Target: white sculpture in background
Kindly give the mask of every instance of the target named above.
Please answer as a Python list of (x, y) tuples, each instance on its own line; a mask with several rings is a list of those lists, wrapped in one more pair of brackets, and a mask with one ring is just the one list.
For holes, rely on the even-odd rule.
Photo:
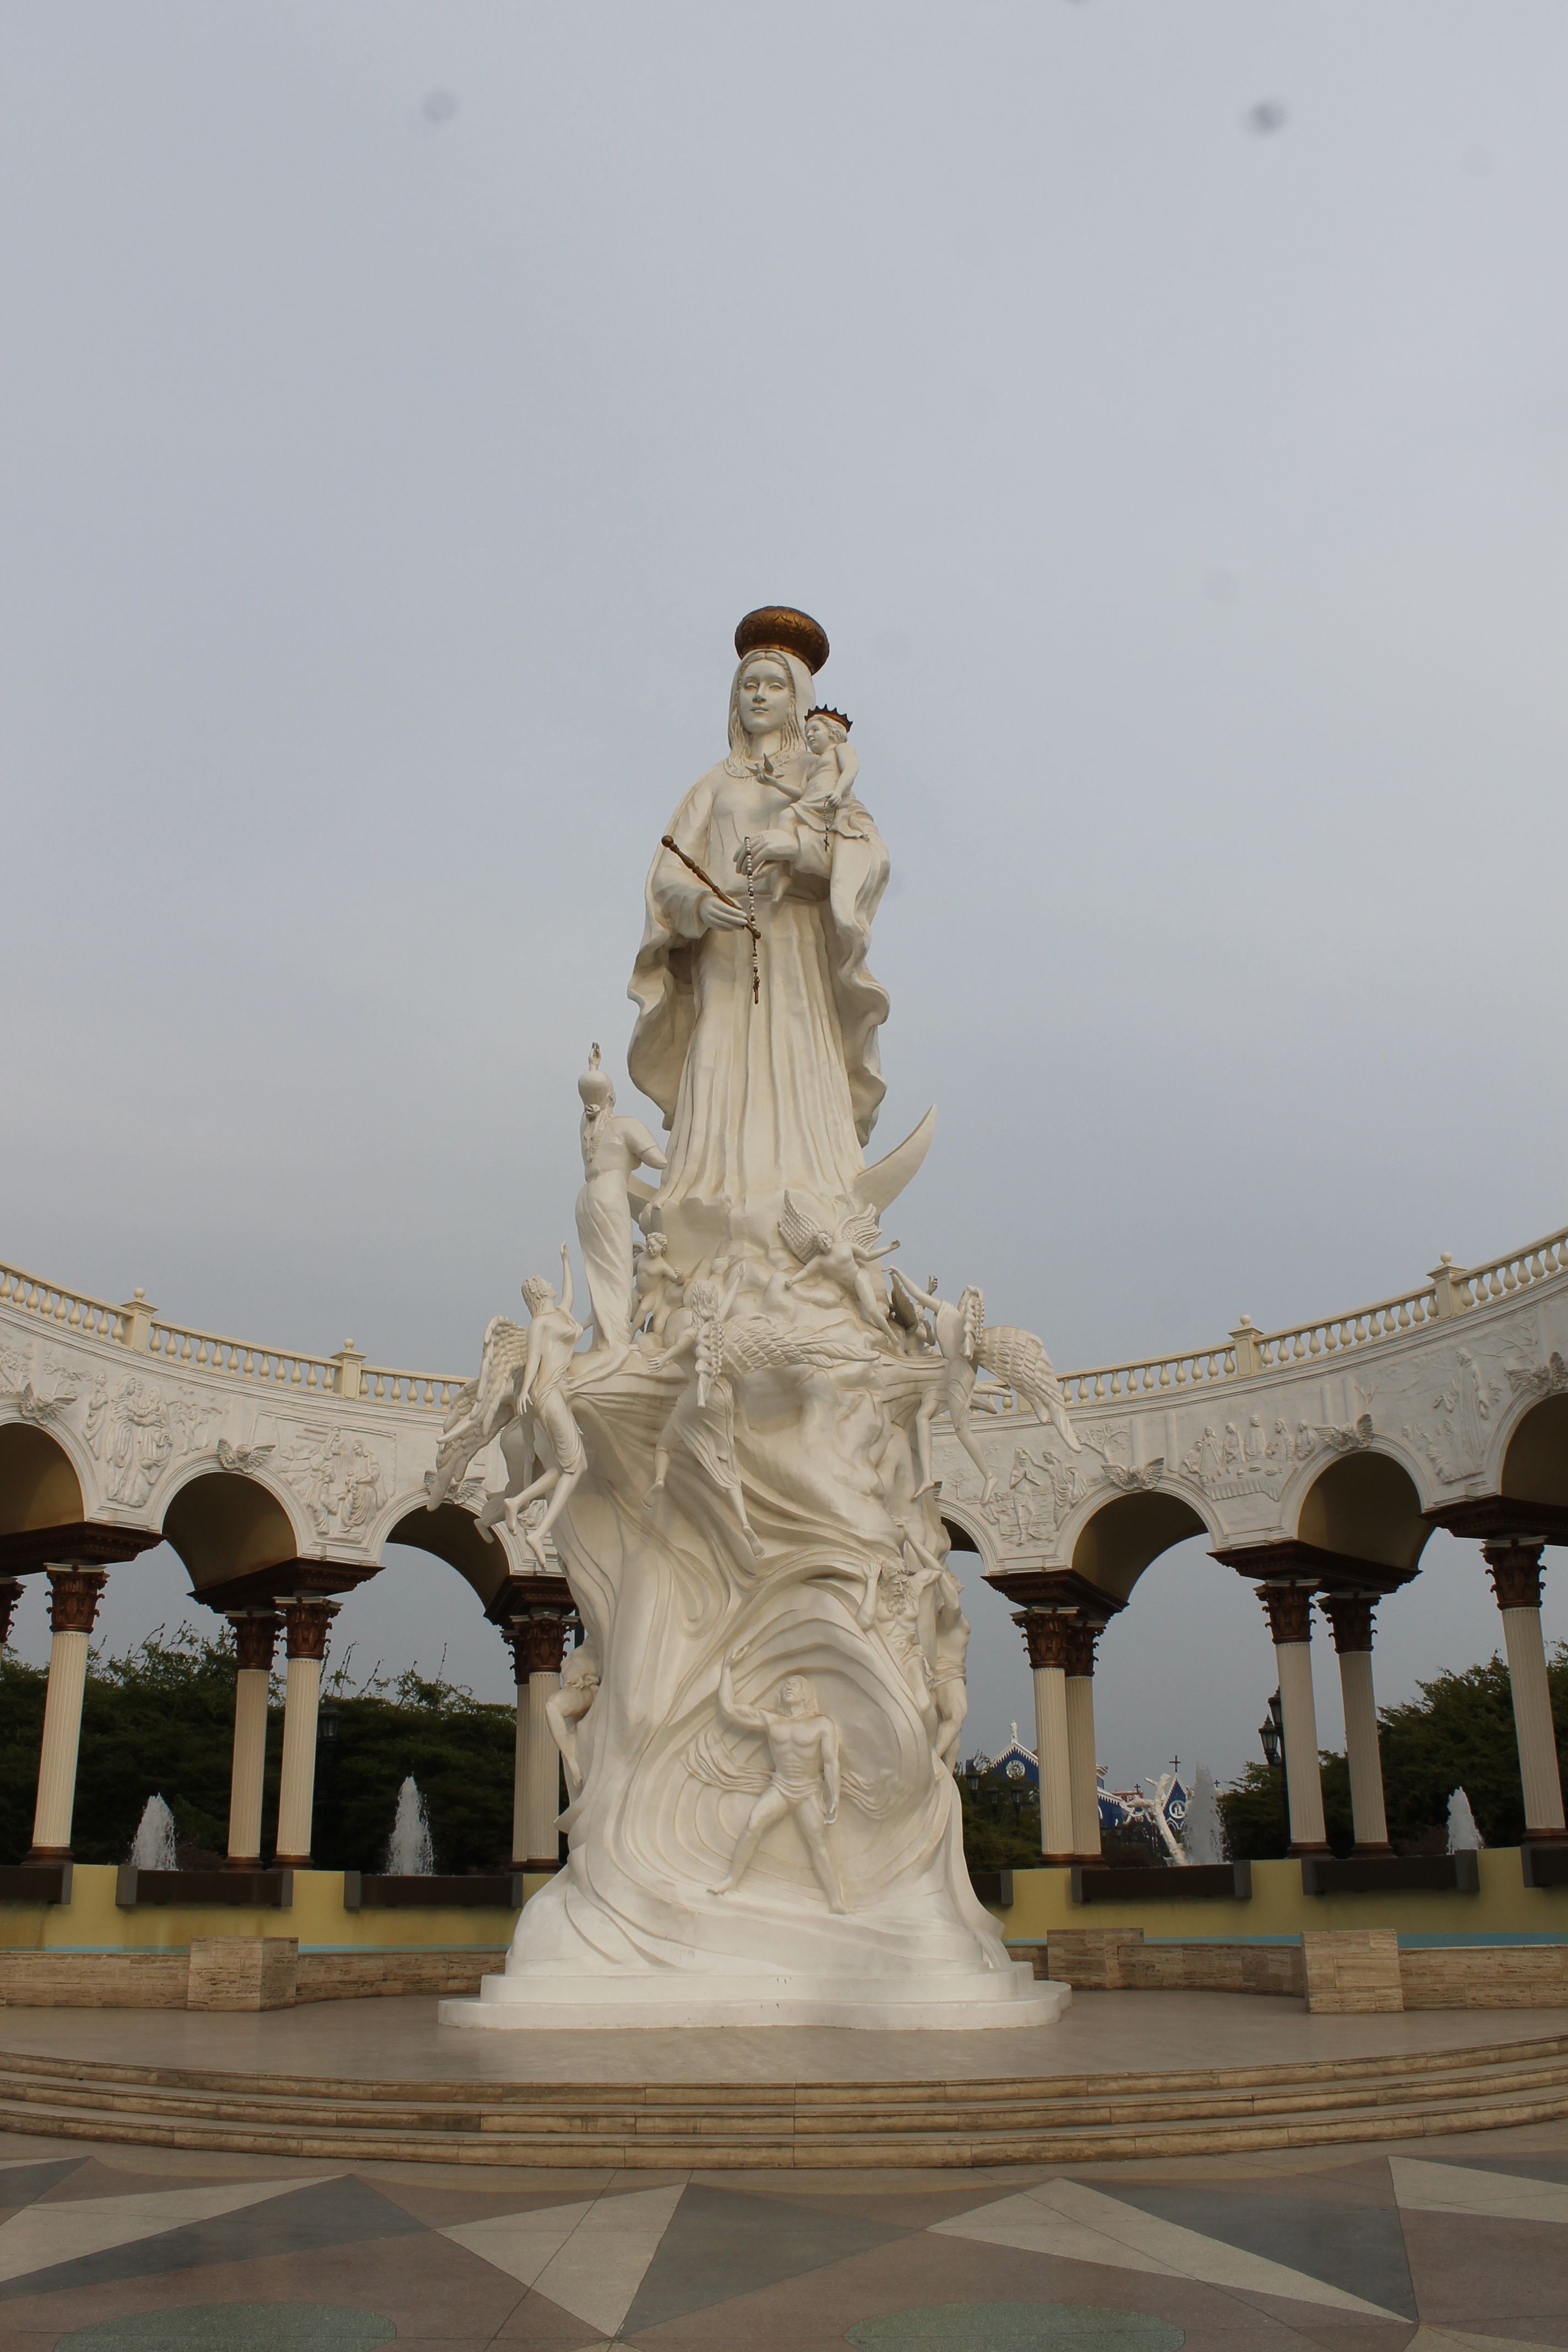
[[(942, 1403), (968, 1409), (981, 1311), (886, 1286), (878, 1220), (919, 1170), (933, 1121), (869, 1169), (863, 1154), (882, 1094), (876, 1040), (889, 1004), (866, 963), (888, 858), (858, 790), (846, 719), (810, 703), (826, 640), (806, 615), (775, 607), (741, 625), (725, 756), (686, 794), (649, 872), (629, 1070), (670, 1129), (667, 1155), (636, 1122), (613, 1118), (610, 1082), (595, 1064), (583, 1082), (584, 1189), (578, 1215), (595, 1312), (595, 1345), (579, 1352), (569, 1286), (523, 1286), (533, 1316), (521, 1363), (515, 1326), (492, 1326), (479, 1378), (442, 1448), (448, 1482), (465, 1448), (498, 1435), (510, 1475), (482, 1521), (549, 1499), (531, 1549), (551, 1531), (587, 1637), (547, 1712), (568, 1769), (567, 1864), (524, 1908), (503, 1975), (485, 1979), (481, 2000), (444, 2004), (449, 2022), (522, 2027), (724, 2021), (971, 2026), (1048, 2020), (1068, 1996), (1015, 1964), (968, 1880), (952, 1765), (963, 1717), (966, 1628), (931, 1468), (930, 1421)], [(1037, 1392), (1050, 1369), (1037, 1342), (1002, 1333), (1001, 1374)], [(647, 1238), (635, 1270), (630, 1192)], [(657, 1194), (635, 1171), (663, 1167)]]
[(600, 1049), (596, 1043), (592, 1045), (588, 1070), (577, 1084), (584, 1108), (579, 1133), (585, 1181), (576, 1202), (575, 1219), (592, 1305), (595, 1348), (626, 1349), (630, 1342), (634, 1300), (634, 1232), (628, 1186), (638, 1166), (664, 1170), (665, 1157), (647, 1128), (636, 1118), (614, 1116), (615, 1096), (612, 1081), (600, 1066)]

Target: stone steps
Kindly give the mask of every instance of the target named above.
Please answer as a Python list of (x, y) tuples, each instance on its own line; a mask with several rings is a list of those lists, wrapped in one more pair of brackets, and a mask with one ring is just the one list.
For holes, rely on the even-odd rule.
[(1184, 2074), (935, 2083), (639, 2084), (314, 2081), (0, 2053), (0, 2132), (341, 2161), (427, 2161), (601, 2168), (916, 2167), (1082, 2162), (1385, 2139), (1507, 2127), (1568, 2117), (1568, 2036), (1467, 2050)]

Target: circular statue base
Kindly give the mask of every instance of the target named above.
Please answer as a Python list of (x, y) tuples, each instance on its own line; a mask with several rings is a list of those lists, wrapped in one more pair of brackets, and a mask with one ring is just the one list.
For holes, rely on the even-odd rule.
[(874, 1977), (803, 1979), (767, 1974), (659, 1972), (600, 1979), (529, 1972), (485, 1977), (479, 1999), (446, 1998), (438, 2007), (442, 2025), (489, 2031), (549, 2031), (813, 2025), (870, 2030), (969, 2031), (1054, 2024), (1071, 2000), (1068, 1986), (1036, 1979), (1028, 1964), (1016, 1962), (1009, 1969), (950, 1980), (949, 1991), (913, 1994), (906, 1978), (879, 1993)]

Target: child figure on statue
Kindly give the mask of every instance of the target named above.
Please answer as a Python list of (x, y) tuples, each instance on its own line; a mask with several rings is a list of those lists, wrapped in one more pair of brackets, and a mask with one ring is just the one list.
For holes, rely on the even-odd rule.
[(819, 706), (808, 713), (803, 730), (806, 744), (813, 756), (795, 813), (821, 831), (832, 831), (835, 820), (853, 793), (859, 769), (858, 756), (847, 741), (852, 722), (843, 714)]

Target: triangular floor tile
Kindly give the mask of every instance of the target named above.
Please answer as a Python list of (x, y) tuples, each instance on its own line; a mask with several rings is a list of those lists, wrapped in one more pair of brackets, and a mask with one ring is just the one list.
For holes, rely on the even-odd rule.
[(451, 2226), (440, 2233), (529, 2286), (605, 2336), (618, 2333), (680, 2200), (684, 2183), (646, 2190), (606, 2195), (582, 2204), (541, 2209)]
[(0, 2281), (14, 2281), (41, 2268), (74, 2261), (142, 2238), (173, 2231), (184, 2223), (229, 2212), (300, 2187), (294, 2179), (203, 2184), (171, 2191), (29, 2205), (0, 2225)]
[(83, 2158), (18, 2162), (0, 2168), (0, 2210), (24, 2207), (81, 2168)]
[[(0, 2286), (0, 2299), (63, 2292), (129, 2278), (309, 2252), (369, 2240), (423, 2233), (422, 2225), (353, 2175), (302, 2183), (297, 2180), (239, 2184), (204, 2192), (211, 2200), (223, 2192), (227, 2205), (182, 2222), (172, 2209), (199, 2192), (181, 2191), (140, 2200), (115, 2200), (117, 2212), (137, 2202), (147, 2208), (142, 2231), (121, 2232), (105, 2247), (54, 2258)], [(29, 2207), (28, 2213), (80, 2216), (87, 2209), (80, 2204)]]
[(1173, 2223), (1076, 2181), (1057, 2179), (995, 2205), (937, 2224), (933, 2232), (1012, 2245), (1061, 2258), (1189, 2278), (1238, 2292), (1295, 2299), (1376, 2318), (1405, 2316), (1291, 2267)]
[(791, 2200), (694, 2184), (689, 2186), (624, 2323), (631, 2336), (703, 2308), (767, 2287), (910, 2235), (909, 2228), (865, 2219), (853, 2213), (814, 2210)]
[(1207, 2238), (1282, 2264), (1414, 2322), (1417, 2316), (1398, 2210), (1388, 2203), (1295, 2198), (1170, 2183), (1132, 2185), (1118, 2182), (1117, 2200)]
[(1408, 2210), (1458, 2213), (1492, 2218), (1568, 2224), (1568, 2187), (1552, 2181), (1452, 2164), (1398, 2157), (1389, 2158), (1391, 2174), (1400, 2205)]

